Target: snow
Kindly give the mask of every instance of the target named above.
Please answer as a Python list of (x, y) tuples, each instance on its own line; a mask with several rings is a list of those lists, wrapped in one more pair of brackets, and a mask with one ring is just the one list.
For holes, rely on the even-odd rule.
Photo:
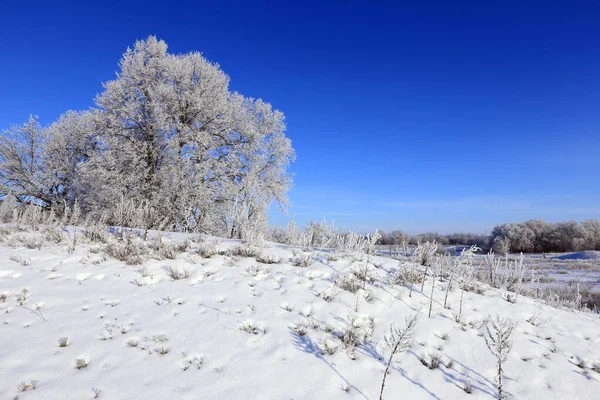
[(554, 259), (569, 260), (600, 260), (600, 251), (584, 251), (580, 252), (570, 253), (558, 256), (553, 257)]
[[(437, 283), (432, 318), (427, 318), (431, 279), (427, 281), (423, 294), (417, 284), (411, 298), (406, 287), (386, 284), (388, 273), (400, 267), (398, 261), (372, 256), (374, 281), (366, 285), (374, 300), (360, 300), (357, 318), (365, 323), (373, 316), (374, 334), (368, 343), (358, 346), (355, 361), (346, 352), (334, 333), (342, 331), (362, 292), (357, 295), (333, 288), (333, 277), (364, 264), (364, 258), (348, 256), (329, 262), (327, 252), (314, 251), (310, 267), (295, 267), (289, 261), (298, 250), (277, 244), (267, 244), (261, 254), (282, 260), (275, 264), (261, 264), (255, 258), (218, 255), (205, 259), (199, 256), (194, 246), (171, 260), (149, 260), (139, 267), (104, 257), (97, 244), (79, 244), (72, 254), (61, 245), (45, 245), (41, 250), (7, 246), (0, 242), (0, 291), (10, 295), (0, 306), (0, 398), (41, 399), (93, 399), (92, 387), (102, 390), (99, 399), (377, 399), (389, 351), (383, 339), (392, 322), (401, 327), (409, 314), (419, 312), (415, 343), (409, 351), (396, 355), (386, 382), (384, 399), (491, 399), (495, 397), (495, 358), (489, 353), (482, 336), (481, 322), (489, 315), (497, 314), (517, 320), (512, 350), (505, 365), (505, 390), (516, 399), (598, 399), (600, 373), (577, 366), (579, 356), (590, 366), (600, 362), (600, 317), (596, 314), (554, 308), (523, 296), (513, 305), (502, 298), (504, 291), (488, 287), (484, 295), (465, 292), (463, 311), (465, 324), (456, 323), (453, 314), (459, 306), (460, 290), (453, 290), (448, 300), (452, 310), (442, 308), (444, 283)], [(420, 363), (420, 356), (441, 355), (444, 365), (432, 371)], [(167, 266), (191, 271), (191, 277), (173, 281), (165, 271)], [(238, 247), (238, 241), (207, 238), (223, 249)], [(17, 388), (20, 382), (40, 381), (35, 389), (19, 392)], [(26, 287), (29, 296), (20, 307), (16, 297)], [(467, 394), (462, 390), (466, 379), (472, 380), (473, 394)], [(335, 297), (329, 303), (317, 295), (325, 290)], [(332, 355), (324, 353), (325, 342), (338, 350)], [(87, 367), (75, 369), (77, 359), (89, 362)], [(68, 337), (70, 344), (59, 348), (59, 338)], [(170, 238), (180, 241), (186, 237), (180, 233)], [(138, 271), (142, 267), (148, 268), (144, 278)], [(534, 326), (532, 317), (545, 323)], [(34, 305), (41, 303), (40, 315)]]

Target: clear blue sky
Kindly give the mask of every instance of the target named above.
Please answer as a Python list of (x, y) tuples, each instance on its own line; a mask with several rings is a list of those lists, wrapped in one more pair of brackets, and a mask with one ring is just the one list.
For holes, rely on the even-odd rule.
[[(289, 135), (296, 150), (295, 185), (290, 193), (291, 211), (301, 225), (312, 219), (333, 218), (338, 226), (359, 231), (403, 229), (409, 232), (489, 231), (497, 223), (537, 218), (553, 221), (600, 218), (600, 3), (583, 1), (411, 2), (393, 5), (375, 2), (261, 2), (145, 2), (109, 1), (64, 3), (0, 0), (0, 128), (25, 121), (30, 113), (38, 114), (42, 123), (49, 123), (68, 109), (88, 109), (102, 82), (113, 78), (122, 52), (136, 41), (153, 33), (168, 43), (170, 52), (201, 51), (231, 76), (231, 87), (248, 96), (261, 97), (286, 114)], [(271, 215), (272, 223), (287, 224), (288, 217)]]

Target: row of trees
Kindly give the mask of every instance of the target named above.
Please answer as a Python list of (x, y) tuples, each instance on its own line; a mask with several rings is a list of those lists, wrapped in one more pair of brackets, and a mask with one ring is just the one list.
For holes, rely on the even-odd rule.
[(416, 245), (420, 243), (431, 242), (435, 242), (442, 245), (465, 245), (469, 246), (476, 245), (481, 248), (485, 248), (489, 246), (490, 236), (465, 233), (457, 233), (445, 235), (433, 232), (424, 233), (424, 234), (411, 235), (399, 230), (395, 230), (387, 234), (386, 232), (380, 231), (381, 237), (377, 244), (384, 245), (400, 245), (405, 244)]
[(592, 218), (579, 223), (574, 221), (551, 223), (539, 220), (529, 220), (522, 223), (507, 223), (495, 226), (490, 235), (480, 235), (463, 233), (443, 235), (436, 233), (428, 233), (416, 235), (410, 235), (398, 230), (387, 233), (380, 231), (381, 236), (377, 244), (388, 245), (416, 244), (434, 241), (441, 245), (465, 245), (470, 246), (475, 245), (484, 250), (491, 248), (498, 254), (513, 253), (520, 253), (567, 252), (589, 250), (600, 250), (600, 221)]
[(600, 220), (590, 219), (579, 223), (574, 221), (551, 223), (539, 220), (531, 220), (521, 223), (507, 223), (494, 227), (490, 238), (494, 251), (499, 254), (504, 254), (508, 252), (540, 253), (547, 252), (564, 252), (588, 250), (600, 250)]
[(114, 224), (149, 228), (199, 231), (233, 237), (242, 237), (247, 232), (265, 229), (267, 208), (274, 201), (283, 207), (291, 181), (287, 168), (295, 157), (290, 141), (285, 135), (284, 115), (262, 100), (245, 97), (229, 90), (229, 78), (219, 67), (196, 52), (178, 55), (168, 54), (166, 43), (152, 36), (124, 52), (119, 64), (120, 70), (115, 79), (103, 84), (103, 90), (95, 99), (96, 107), (84, 112), (69, 111), (48, 127), (41, 127), (36, 117), (31, 117), (25, 124), (5, 131), (0, 138), (0, 198), (10, 193), (20, 203), (33, 203), (52, 210), (58, 215), (76, 207), (86, 216)]

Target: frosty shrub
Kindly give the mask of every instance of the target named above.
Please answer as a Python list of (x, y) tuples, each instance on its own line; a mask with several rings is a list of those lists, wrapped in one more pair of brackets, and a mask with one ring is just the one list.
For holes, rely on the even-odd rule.
[(182, 365), (182, 369), (185, 371), (189, 369), (190, 367), (194, 367), (197, 369), (201, 369), (203, 364), (203, 356), (199, 356), (189, 357), (188, 356), (184, 354), (184, 359)]
[(229, 253), (230, 256), (235, 256), (251, 258), (256, 257), (257, 253), (256, 249), (252, 247), (247, 245), (241, 244), (231, 249)]
[(438, 354), (429, 354), (428, 356), (424, 355), (419, 356), (419, 361), (425, 366), (431, 370), (433, 370), (439, 368), (442, 363), (441, 356)]
[(280, 258), (275, 255), (266, 253), (261, 253), (256, 256), (256, 260), (261, 263), (266, 264), (276, 264), (280, 262)]
[(344, 274), (334, 277), (334, 284), (338, 287), (351, 293), (356, 293), (361, 287), (361, 283), (352, 272), (348, 272)]
[(497, 315), (493, 318), (490, 317), (485, 325), (485, 332), (484, 336), (487, 346), (490, 351), (497, 359), (497, 372), (498, 394), (498, 399), (501, 400), (505, 399), (505, 395), (503, 389), (503, 364), (507, 361), (508, 355), (513, 347), (510, 338), (515, 328), (515, 322), (509, 318), (502, 319)]
[(22, 257), (23, 256), (17, 255), (11, 255), (9, 259), (15, 262), (16, 262), (22, 266), (27, 266), (31, 263), (31, 259)]
[(23, 381), (17, 385), (17, 387), (18, 391), (23, 392), (27, 391), (29, 389), (36, 390), (39, 384), (39, 381), (37, 380), (31, 380), (30, 383)]
[(416, 326), (418, 319), (418, 314), (414, 314), (406, 318), (405, 323), (405, 327), (402, 329), (395, 327), (393, 323), (390, 327), (389, 333), (385, 335), (385, 341), (390, 351), (390, 356), (387, 362), (380, 391), (380, 400), (382, 400), (384, 391), (386, 378), (389, 372), (389, 369), (392, 364), (394, 356), (410, 348), (413, 344)]
[(327, 302), (331, 302), (335, 300), (339, 295), (339, 291), (334, 287), (333, 287), (326, 289), (318, 293), (317, 296)]
[(299, 253), (295, 252), (294, 256), (290, 259), (290, 263), (295, 266), (305, 268), (310, 266), (312, 262), (312, 253)]
[(177, 256), (178, 246), (176, 245), (164, 245), (158, 249), (156, 253), (157, 257), (158, 260), (167, 259), (174, 260)]
[(354, 314), (349, 313), (347, 317), (345, 327), (338, 336), (351, 360), (355, 360), (356, 358), (355, 350), (358, 345), (367, 343), (374, 332), (374, 320), (371, 316), (365, 320), (360, 318)]
[(239, 325), (238, 328), (240, 331), (253, 334), (258, 334), (260, 333), (265, 334), (267, 333), (267, 329), (263, 325), (259, 323), (255, 323), (254, 321), (250, 320), (246, 320)]
[(66, 347), (71, 343), (71, 339), (67, 336), (68, 337), (63, 337), (59, 338), (58, 342), (58, 346), (61, 347)]
[(179, 280), (189, 278), (192, 274), (190, 270), (184, 267), (180, 270), (176, 267), (171, 265), (164, 267), (164, 268), (168, 276), (170, 277), (174, 280)]
[(45, 241), (50, 243), (57, 244), (61, 243), (64, 239), (63, 234), (57, 227), (53, 226), (44, 226), (41, 230), (41, 231), (44, 236)]
[(210, 242), (212, 243), (202, 243), (198, 249), (198, 254), (203, 258), (210, 258), (218, 254), (219, 252), (219, 246), (215, 243)]
[(145, 259), (145, 255), (148, 253), (148, 249), (143, 243), (135, 242), (129, 237), (124, 241), (114, 241), (109, 243), (104, 247), (104, 251), (107, 255), (125, 263), (128, 265), (138, 265), (143, 263)]
[(107, 226), (102, 222), (104, 218), (101, 218), (100, 221), (95, 221), (93, 222), (89, 221), (85, 223), (85, 228), (83, 231), (84, 237), (88, 240), (93, 243), (107, 243), (110, 237), (108, 231)]
[(75, 369), (83, 369), (87, 368), (89, 364), (89, 360), (87, 358), (83, 357), (84, 358), (79, 358), (75, 360), (75, 364), (74, 365)]

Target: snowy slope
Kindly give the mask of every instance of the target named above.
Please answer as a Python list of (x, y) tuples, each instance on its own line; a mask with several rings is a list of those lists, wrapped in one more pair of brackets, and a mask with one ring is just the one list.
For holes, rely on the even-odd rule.
[[(505, 388), (515, 399), (600, 399), (600, 373), (576, 365), (580, 356), (591, 366), (600, 361), (600, 320), (598, 315), (553, 308), (522, 296), (515, 305), (503, 300), (501, 290), (488, 288), (484, 294), (465, 293), (463, 325), (454, 320), (461, 292), (454, 289), (448, 300), (452, 310), (442, 308), (444, 283), (437, 283), (432, 318), (427, 317), (431, 278), (421, 294), (418, 285), (410, 298), (406, 287), (386, 284), (388, 273), (400, 267), (396, 260), (373, 257), (375, 281), (365, 286), (374, 299), (366, 302), (362, 289), (357, 295), (333, 287), (333, 277), (365, 263), (350, 256), (329, 262), (326, 252), (313, 252), (310, 267), (292, 266), (293, 249), (271, 243), (259, 253), (282, 260), (275, 264), (261, 264), (254, 258), (221, 254), (204, 259), (196, 252), (197, 243), (171, 260), (147, 260), (143, 265), (151, 276), (141, 277), (140, 266), (130, 266), (99, 253), (99, 244), (80, 244), (72, 255), (61, 245), (45, 246), (40, 250), (22, 247), (12, 248), (0, 243), (0, 289), (8, 298), (0, 304), (0, 399), (86, 399), (95, 397), (91, 387), (103, 390), (98, 398), (119, 399), (378, 399), (382, 377), (389, 351), (383, 339), (392, 321), (401, 327), (410, 313), (421, 312), (413, 347), (397, 356), (386, 382), (384, 399), (495, 399), (495, 359), (489, 352), (482, 336), (481, 321), (492, 313), (510, 317), (519, 322), (513, 336), (514, 346), (505, 366)], [(355, 314), (367, 331), (370, 316), (374, 322), (373, 337), (357, 348), (355, 361), (347, 354), (336, 334), (344, 330), (358, 299), (362, 299)], [(444, 365), (432, 370), (420, 363), (421, 356), (440, 355)], [(191, 277), (173, 281), (164, 268), (190, 269)], [(39, 381), (35, 390), (18, 391), (19, 382)], [(239, 242), (208, 238), (218, 242), (221, 250), (238, 246)], [(20, 307), (17, 294), (27, 287), (29, 296)], [(75, 369), (76, 359), (87, 359), (87, 368)], [(472, 395), (463, 390), (467, 378), (472, 381)], [(317, 295), (324, 291), (336, 298), (328, 302)], [(60, 337), (70, 337), (67, 347), (58, 347)], [(526, 321), (534, 316), (545, 323), (538, 326)], [(33, 313), (40, 302), (42, 314)], [(337, 348), (332, 356), (323, 350)], [(240, 328), (256, 329), (251, 334)]]

